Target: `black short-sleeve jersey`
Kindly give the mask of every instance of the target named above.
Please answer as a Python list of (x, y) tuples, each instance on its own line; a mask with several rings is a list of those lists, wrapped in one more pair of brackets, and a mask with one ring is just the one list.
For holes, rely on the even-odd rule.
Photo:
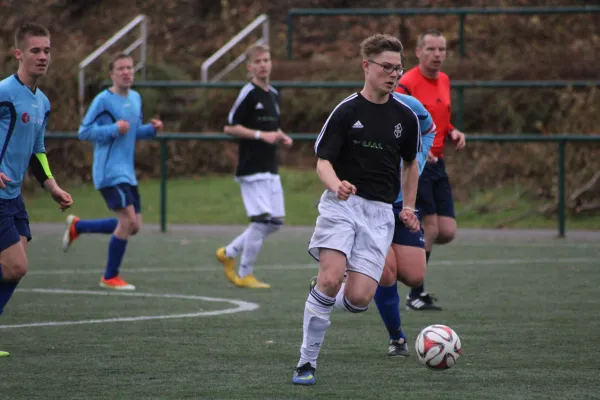
[(413, 161), (421, 147), (418, 117), (407, 105), (390, 95), (389, 100), (383, 104), (376, 104), (367, 100), (358, 92), (348, 97), (336, 106), (325, 123), (315, 143), (315, 150), (317, 157), (330, 161), (339, 179), (348, 181), (357, 187), (357, 195), (367, 199), (390, 203), (394, 202), (400, 190), (400, 160)]
[[(280, 126), (280, 97), (278, 91), (270, 86), (268, 92), (251, 82), (242, 88), (228, 116), (228, 125), (241, 125), (250, 129), (265, 131), (277, 131)], [(278, 155), (277, 146), (260, 140), (250, 139), (239, 139), (238, 165), (236, 171), (236, 176), (246, 176), (261, 173), (271, 173), (276, 174), (278, 170)]]

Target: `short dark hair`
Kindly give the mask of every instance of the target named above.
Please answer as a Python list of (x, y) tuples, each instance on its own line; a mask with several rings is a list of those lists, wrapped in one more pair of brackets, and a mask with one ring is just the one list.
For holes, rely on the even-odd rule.
[(420, 34), (417, 40), (417, 48), (422, 48), (424, 44), (424, 40), (426, 36), (443, 37), (444, 37), (443, 33), (440, 31), (436, 29), (430, 29)]
[(112, 71), (114, 67), (114, 65), (118, 60), (125, 59), (130, 59), (134, 58), (129, 54), (123, 53), (122, 52), (117, 54), (112, 57), (109, 63), (109, 71)]
[(402, 53), (403, 49), (403, 45), (399, 39), (391, 35), (387, 34), (375, 34), (365, 39), (360, 45), (361, 56), (365, 59), (370, 57), (370, 56), (382, 53), (386, 51), (390, 51)]
[(15, 48), (22, 48), (25, 38), (29, 36), (33, 36), (50, 37), (50, 33), (48, 29), (42, 25), (35, 23), (23, 23), (17, 30), (15, 34)]

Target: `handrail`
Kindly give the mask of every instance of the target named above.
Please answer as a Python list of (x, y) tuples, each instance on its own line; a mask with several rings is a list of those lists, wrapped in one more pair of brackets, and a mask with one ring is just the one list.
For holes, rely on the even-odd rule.
[[(208, 82), (208, 69), (218, 60), (258, 27), (262, 25), (262, 38), (255, 43), (260, 44), (268, 45), (269, 41), (269, 19), (266, 14), (262, 14), (231, 39), (211, 56), (207, 60), (202, 63), (201, 70), (201, 80), (204, 82)], [(231, 71), (245, 60), (245, 54), (238, 57), (216, 76), (213, 80), (217, 80), (223, 77), (227, 73)]]
[[(577, 88), (600, 87), (600, 80), (484, 80), (456, 80), (451, 82), (452, 88), (568, 88), (570, 87)], [(248, 81), (207, 82), (200, 81), (156, 80), (150, 80), (148, 81), (136, 81), (133, 87), (144, 88), (171, 88), (175, 89), (196, 88), (209, 88), (215, 89), (242, 88)], [(271, 85), (279, 89), (291, 88), (306, 89), (353, 89), (360, 88), (364, 85), (364, 81), (272, 81)], [(101, 84), (106, 87), (112, 84), (110, 81), (105, 81)]]
[(140, 24), (140, 37), (123, 51), (127, 55), (140, 46), (140, 61), (135, 67), (135, 71), (142, 70), (142, 79), (146, 78), (147, 41), (147, 25), (148, 17), (142, 14), (137, 16), (89, 55), (79, 64), (79, 109), (81, 119), (84, 115), (85, 89), (85, 69), (119, 40)]

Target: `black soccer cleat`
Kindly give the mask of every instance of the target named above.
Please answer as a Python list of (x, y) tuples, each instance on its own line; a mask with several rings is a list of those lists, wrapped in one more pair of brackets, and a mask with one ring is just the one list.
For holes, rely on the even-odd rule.
[(402, 339), (395, 340), (391, 339), (389, 344), (388, 351), (388, 356), (395, 356), (408, 357), (409, 353), (408, 349), (407, 342), (405, 339), (401, 338)]
[(310, 363), (306, 363), (301, 366), (296, 368), (293, 374), (292, 382), (297, 385), (314, 385), (316, 382), (315, 373), (315, 369)]
[(420, 311), (440, 311), (443, 309), (438, 305), (436, 304), (437, 298), (425, 292), (422, 292), (419, 297), (413, 297), (415, 298), (408, 297), (406, 303), (406, 308), (411, 310)]

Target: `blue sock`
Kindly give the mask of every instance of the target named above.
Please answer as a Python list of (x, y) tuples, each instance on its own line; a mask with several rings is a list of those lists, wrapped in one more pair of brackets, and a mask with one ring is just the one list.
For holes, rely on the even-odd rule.
[(108, 257), (106, 269), (104, 276), (105, 279), (110, 279), (118, 275), (119, 275), (119, 270), (126, 248), (127, 244), (127, 240), (121, 239), (112, 234), (109, 244), (108, 253)]
[(0, 316), (3, 312), (4, 308), (13, 294), (19, 282), (18, 280), (14, 281), (4, 281), (2, 275), (2, 267), (0, 264)]
[(77, 233), (103, 233), (108, 234), (113, 233), (117, 226), (118, 222), (117, 218), (105, 218), (107, 219), (89, 220), (79, 220), (75, 225), (75, 229)]
[[(409, 294), (409, 298), (416, 298), (420, 297), (421, 293), (425, 292), (424, 283), (424, 281), (420, 286), (412, 288)], [(431, 252), (426, 252), (426, 263), (428, 263), (430, 255)]]
[(395, 282), (394, 285), (390, 287), (386, 287), (379, 285), (374, 297), (375, 302), (380, 315), (389, 333), (390, 339), (397, 340), (401, 338), (406, 339), (401, 329), (400, 300), (397, 289), (397, 285)]

